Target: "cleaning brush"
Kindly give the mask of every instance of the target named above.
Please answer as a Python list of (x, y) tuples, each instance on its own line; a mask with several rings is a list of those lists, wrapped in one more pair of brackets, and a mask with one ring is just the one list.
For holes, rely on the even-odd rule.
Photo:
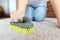
[(10, 22), (10, 24), (9, 29), (14, 30), (17, 32), (24, 34), (30, 34), (34, 32), (34, 26), (30, 19), (26, 17), (23, 19), (26, 21), (22, 22)]

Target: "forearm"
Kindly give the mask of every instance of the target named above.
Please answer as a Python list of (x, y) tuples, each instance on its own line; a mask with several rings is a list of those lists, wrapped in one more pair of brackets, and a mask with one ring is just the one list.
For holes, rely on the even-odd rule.
[(25, 11), (28, 1), (26, 0), (18, 0), (18, 10)]
[(59, 24), (60, 22), (60, 0), (50, 0), (51, 3), (55, 13)]

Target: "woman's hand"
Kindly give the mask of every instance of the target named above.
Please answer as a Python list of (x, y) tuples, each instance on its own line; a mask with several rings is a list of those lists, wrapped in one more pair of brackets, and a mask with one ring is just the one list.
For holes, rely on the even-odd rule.
[(25, 13), (18, 10), (11, 13), (11, 20), (14, 22), (22, 22), (23, 20), (24, 15), (25, 17)]
[(23, 17), (24, 17), (26, 13), (24, 12), (26, 12), (26, 8), (28, 3), (28, 0), (18, 0), (18, 7), (17, 11), (12, 12), (11, 15), (11, 20), (14, 22), (22, 22), (23, 21)]

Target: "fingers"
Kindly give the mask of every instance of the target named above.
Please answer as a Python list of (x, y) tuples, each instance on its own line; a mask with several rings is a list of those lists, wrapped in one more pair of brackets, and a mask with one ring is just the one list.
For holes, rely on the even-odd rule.
[(16, 12), (12, 12), (10, 16), (11, 18), (11, 20), (15, 20), (18, 19), (14, 17), (16, 17)]
[(12, 12), (10, 16), (12, 21), (15, 22), (22, 22), (23, 20), (24, 14), (17, 11), (13, 12)]
[(23, 17), (22, 19), (18, 19), (18, 22), (23, 22)]

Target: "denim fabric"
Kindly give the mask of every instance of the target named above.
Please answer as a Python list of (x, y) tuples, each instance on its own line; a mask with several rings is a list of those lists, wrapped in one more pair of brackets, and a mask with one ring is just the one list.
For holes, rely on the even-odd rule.
[(36, 21), (43, 21), (45, 19), (46, 15), (46, 7), (37, 7), (34, 11), (33, 15), (35, 20)]
[(39, 22), (44, 20), (46, 16), (46, 0), (42, 0), (38, 3), (38, 0), (34, 0), (36, 3), (37, 1), (37, 6), (33, 1), (33, 0), (29, 1), (33, 3), (32, 4), (28, 5), (26, 11), (26, 16), (30, 18), (32, 21), (34, 18), (35, 21), (39, 21)]
[(33, 20), (33, 16), (34, 8), (30, 6), (28, 6), (26, 10), (26, 16), (28, 17), (32, 20)]

